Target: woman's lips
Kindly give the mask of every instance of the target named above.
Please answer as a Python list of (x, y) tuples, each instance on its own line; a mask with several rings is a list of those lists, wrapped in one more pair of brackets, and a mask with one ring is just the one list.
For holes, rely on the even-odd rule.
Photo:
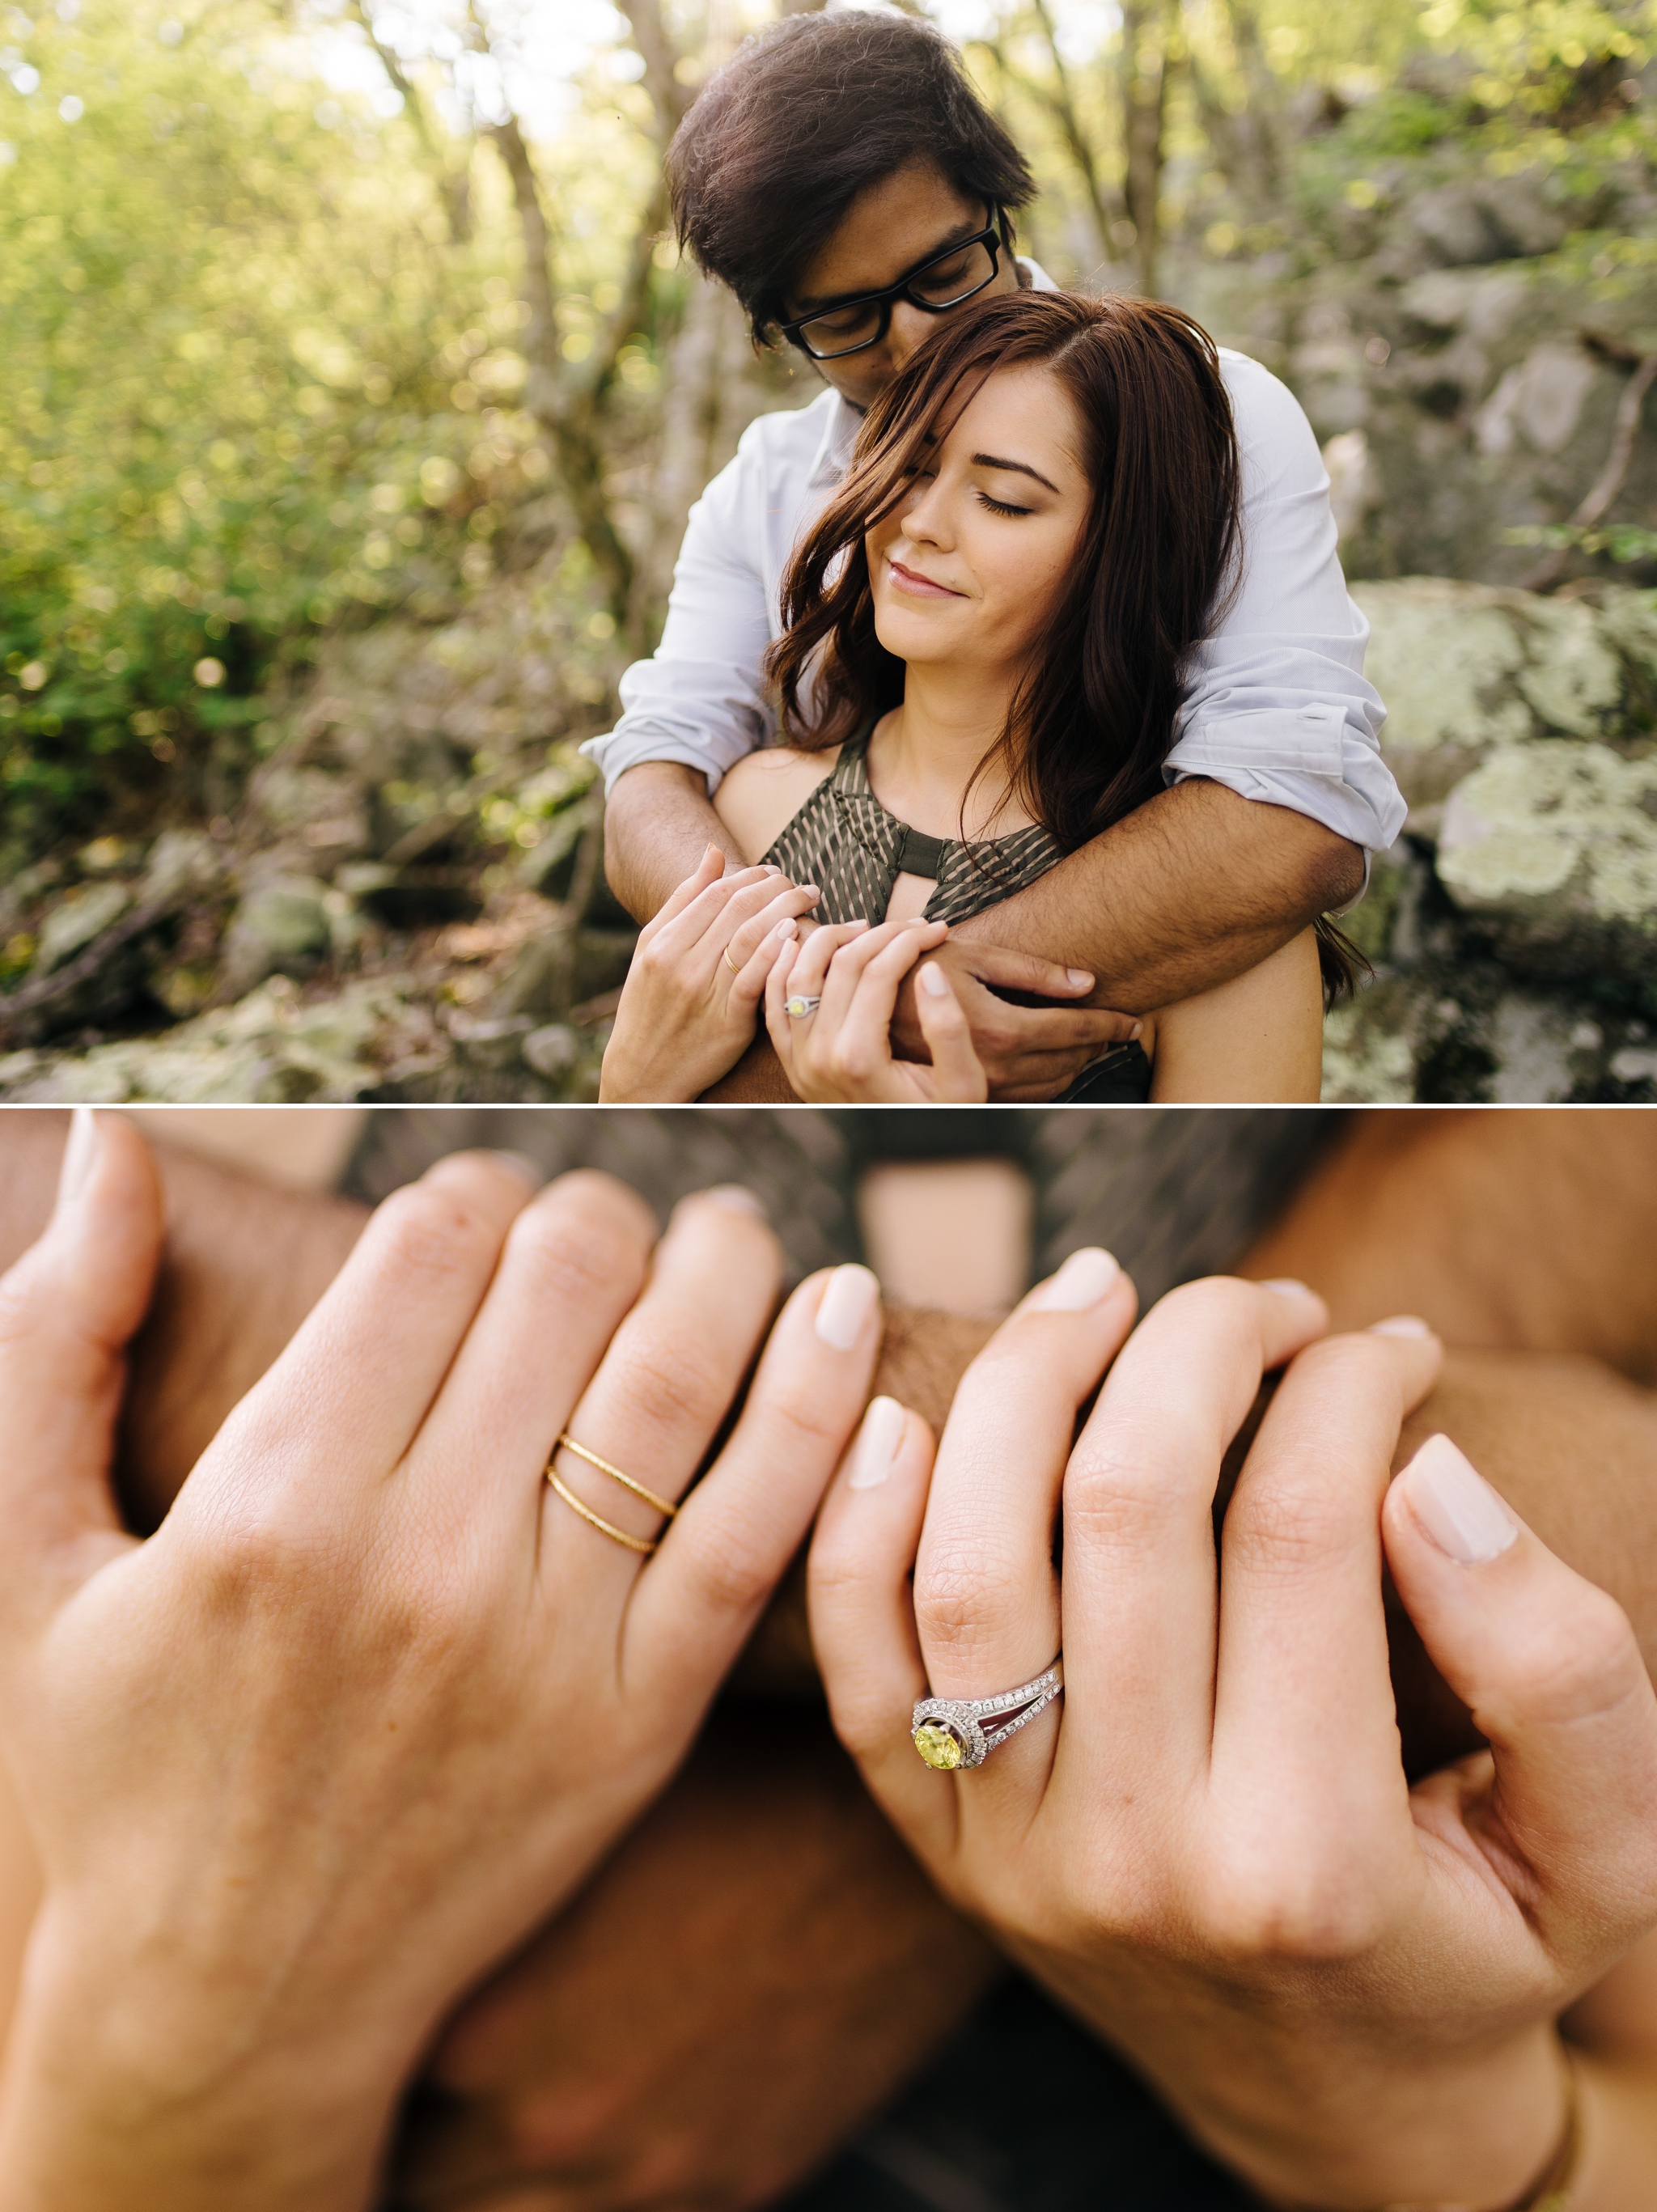
[(938, 584), (910, 569), (888, 555), (888, 562), (895, 586), (917, 596), (928, 597), (961, 597), (966, 595)]

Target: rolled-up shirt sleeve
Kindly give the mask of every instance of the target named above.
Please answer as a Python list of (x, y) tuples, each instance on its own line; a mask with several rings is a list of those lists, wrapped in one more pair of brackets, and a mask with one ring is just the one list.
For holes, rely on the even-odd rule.
[(764, 465), (761, 423), (746, 433), (737, 454), (692, 507), (677, 562), (663, 634), (654, 656), (629, 666), (618, 686), (624, 713), (613, 731), (581, 748), (602, 769), (608, 791), (626, 769), (648, 761), (680, 762), (706, 774), (710, 797), (731, 765), (775, 733), (775, 715), (762, 669), (773, 634), (772, 585), (762, 567), (777, 520), (763, 511), (777, 489)]
[(1306, 415), (1288, 389), (1259, 363), (1225, 349), (1221, 360), (1237, 426), (1242, 473), (1241, 573), (1223, 620), (1191, 657), (1174, 744), (1163, 767), (1169, 784), (1196, 775), (1221, 782), (1244, 797), (1291, 808), (1372, 852), (1393, 843), (1407, 810), (1378, 745), (1386, 709), (1362, 672), (1369, 624), (1347, 592), (1339, 562), (1326, 471)]

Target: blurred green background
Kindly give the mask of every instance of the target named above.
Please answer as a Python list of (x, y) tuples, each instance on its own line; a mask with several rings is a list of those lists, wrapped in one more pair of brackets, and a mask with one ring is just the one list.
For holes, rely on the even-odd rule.
[[(32, 13), (0, 6), (0, 1092), (37, 1096), (64, 1054), (185, 1024), (277, 982), (272, 1020), (355, 979), (391, 976), (440, 1024), (393, 1047), (377, 1031), (246, 1081), (258, 1095), (580, 1095), (591, 1079), (592, 1024), (564, 1018), (610, 988), (623, 917), (604, 908), (598, 828), (574, 744), (610, 721), (618, 671), (655, 635), (686, 505), (761, 407), (803, 404), (819, 388), (794, 358), (754, 359), (730, 306), (677, 261), (659, 183), (659, 151), (705, 73), (774, 10), (762, 1), (590, 0), (60, 0)], [(1598, 589), (1657, 580), (1648, 434), (1627, 396), (1657, 347), (1657, 11), (1644, 0), (1138, 0), (912, 3), (964, 42), (974, 77), (1031, 155), (1044, 187), (1023, 240), (1061, 283), (1148, 289), (1179, 300), (1290, 380), (1326, 444), (1350, 575), (1524, 586), (1593, 613)], [(1647, 1014), (1636, 957), (1657, 915), (1657, 849), (1640, 848), (1630, 953), (1578, 931), (1568, 961), (1527, 961), (1494, 923), (1480, 940), (1502, 972), (1588, 981), (1637, 1055)], [(1539, 714), (1544, 735), (1605, 738), (1628, 763), (1651, 728), (1637, 636), (1592, 731)], [(1416, 1020), (1408, 1071), (1350, 1074), (1357, 1095), (1484, 1095), (1501, 1071), (1432, 1077)], [(1444, 799), (1428, 774), (1372, 945), (1387, 975), (1412, 958), (1386, 935)], [(533, 1062), (464, 1030), (517, 1023), (516, 1041), (568, 1030)], [(1524, 270), (1525, 301), (1496, 313), (1490, 270)], [(1594, 1095), (1647, 1095), (1596, 1063)], [(1549, 366), (1556, 335), (1587, 366)]]

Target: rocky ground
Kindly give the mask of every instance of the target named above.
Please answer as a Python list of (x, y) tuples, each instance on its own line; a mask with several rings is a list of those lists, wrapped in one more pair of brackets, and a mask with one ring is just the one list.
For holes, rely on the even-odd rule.
[[(254, 777), (235, 816), (165, 830), (147, 846), (112, 833), (27, 871), (0, 892), (0, 940), (21, 979), (0, 1002), (0, 1096), (10, 1100), (210, 1101), (574, 1099), (595, 1096), (604, 1021), (628, 960), (633, 932), (604, 888), (600, 809), (578, 742), (602, 723), (592, 702), (571, 696), (571, 667), (592, 663), (551, 581), (531, 573), (502, 584), (458, 620), (435, 629), (391, 623), (331, 646), (281, 747)], [(576, 680), (602, 700), (606, 686), (591, 675)]]
[[(397, 635), (382, 629), (335, 650), (287, 746), (259, 775), (235, 820), (165, 831), (147, 848), (106, 836), (9, 888), (0, 932), (35, 934), (27, 980), (0, 1008), (0, 1089), (9, 1100), (587, 1100), (632, 935), (602, 888), (601, 819), (575, 730), (525, 743), (518, 732), (559, 720), (556, 617), (523, 584), (451, 630)], [(1429, 578), (1355, 585), (1374, 631), (1369, 666), (1390, 708), (1384, 747), (1411, 810), (1399, 843), (1377, 860), (1370, 895), (1346, 925), (1375, 965), (1375, 982), (1328, 1023), (1325, 1097), (1335, 1101), (1657, 1099), (1657, 592), (1587, 584), (1556, 597)]]
[[(1348, 574), (1375, 630), (1368, 670), (1391, 708), (1383, 744), (1411, 805), (1407, 827), (1347, 926), (1375, 965), (1374, 983), (1328, 1023), (1325, 1097), (1341, 1101), (1657, 1100), (1657, 569), (1518, 542), (1570, 516), (1598, 485), (1605, 523), (1650, 524), (1657, 511), (1657, 450), (1641, 364), (1657, 373), (1657, 197), (1642, 167), (1591, 180), (1519, 170), (1497, 177), (1455, 149), (1381, 163), (1326, 216), (1329, 250), (1295, 273), (1278, 257), (1174, 264), (1170, 289), (1217, 332), (1284, 375), (1308, 408), (1330, 469)], [(632, 933), (603, 885), (601, 813), (578, 742), (603, 726), (617, 653), (558, 582), (557, 547), (436, 628), (395, 620), (332, 642), (235, 813), (137, 839), (115, 830), (51, 857), (0, 889), (0, 1097), (13, 1100), (589, 1099)], [(719, 435), (725, 452), (749, 413), (783, 395), (756, 384)]]

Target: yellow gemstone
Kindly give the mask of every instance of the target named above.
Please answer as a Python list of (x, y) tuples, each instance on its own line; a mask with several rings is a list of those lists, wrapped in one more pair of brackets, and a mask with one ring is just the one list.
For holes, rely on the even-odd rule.
[(962, 1756), (962, 1748), (954, 1734), (937, 1722), (926, 1722), (914, 1732), (913, 1740), (916, 1749), (926, 1764), (935, 1770), (948, 1771), (960, 1766)]

